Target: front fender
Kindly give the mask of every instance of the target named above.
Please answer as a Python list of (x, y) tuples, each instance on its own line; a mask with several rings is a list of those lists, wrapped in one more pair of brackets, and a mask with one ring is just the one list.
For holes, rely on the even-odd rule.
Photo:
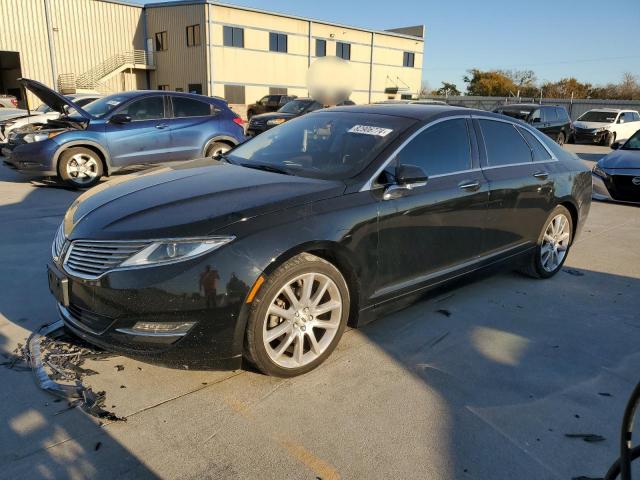
[(102, 156), (105, 162), (106, 170), (105, 174), (109, 175), (112, 171), (112, 167), (110, 155), (108, 149), (96, 138), (80, 138), (64, 139), (64, 138), (57, 142), (59, 145), (53, 156), (52, 163), (56, 169), (60, 155), (69, 148), (74, 147), (88, 147), (97, 150)]

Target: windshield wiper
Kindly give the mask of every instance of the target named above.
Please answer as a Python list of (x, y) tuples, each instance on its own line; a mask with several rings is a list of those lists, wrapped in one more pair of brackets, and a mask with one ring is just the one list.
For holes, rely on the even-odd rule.
[(242, 163), (241, 166), (265, 171), (287, 175), (294, 175), (288, 171), (278, 167), (266, 164), (260, 164)]

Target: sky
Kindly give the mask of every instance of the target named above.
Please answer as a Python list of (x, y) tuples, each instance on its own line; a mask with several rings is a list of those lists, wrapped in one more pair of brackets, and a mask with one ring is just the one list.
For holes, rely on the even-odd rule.
[[(423, 82), (431, 89), (439, 88), (442, 81), (455, 83), (462, 92), (465, 88), (463, 77), (468, 69), (533, 69), (539, 81), (554, 81), (574, 75), (579, 81), (597, 84), (619, 81), (625, 71), (640, 76), (640, 0), (615, 0), (607, 2), (600, 0), (402, 0), (323, 0), (314, 2), (302, 0), (233, 0), (224, 2), (355, 26), (380, 30), (423, 23), (426, 28), (423, 71)], [(145, 0), (132, 0), (143, 4)]]

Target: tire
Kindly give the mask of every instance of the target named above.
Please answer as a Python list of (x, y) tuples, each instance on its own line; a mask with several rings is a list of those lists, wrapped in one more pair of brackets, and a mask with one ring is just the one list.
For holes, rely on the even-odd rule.
[(573, 134), (569, 134), (567, 141), (568, 144), (575, 144), (575, 136)]
[(73, 147), (64, 151), (60, 156), (58, 163), (58, 172), (60, 177), (65, 183), (74, 188), (88, 188), (97, 184), (103, 175), (103, 165), (102, 160), (97, 153), (92, 150), (81, 147)]
[(563, 146), (565, 142), (565, 136), (564, 132), (560, 132), (557, 137), (556, 141), (558, 145)]
[[(566, 259), (570, 249), (573, 238), (573, 223), (571, 214), (565, 206), (558, 205), (551, 213), (545, 222), (539, 237), (537, 244), (531, 257), (527, 263), (522, 267), (520, 271), (525, 274), (534, 278), (549, 278), (555, 275), (562, 267)], [(552, 226), (552, 222), (556, 222), (559, 217), (563, 217), (566, 223), (554, 224), (561, 229), (558, 230)], [(556, 256), (554, 262), (554, 251)], [(557, 246), (554, 250), (554, 244)]]
[(614, 132), (610, 132), (604, 137), (602, 145), (610, 147), (615, 141), (616, 135)]
[[(321, 258), (307, 253), (303, 253), (288, 260), (275, 270), (266, 280), (251, 304), (245, 339), (245, 357), (265, 374), (280, 377), (293, 377), (310, 371), (322, 363), (336, 347), (346, 327), (350, 309), (349, 289), (343, 276), (335, 266)], [(296, 302), (300, 302), (297, 310), (290, 295), (294, 296)], [(269, 332), (273, 336), (269, 342), (264, 341)], [(308, 294), (304, 284), (310, 285)]]
[(232, 148), (229, 144), (222, 142), (213, 142), (206, 147), (205, 153), (204, 157), (213, 157), (218, 154), (224, 153), (228, 151)]

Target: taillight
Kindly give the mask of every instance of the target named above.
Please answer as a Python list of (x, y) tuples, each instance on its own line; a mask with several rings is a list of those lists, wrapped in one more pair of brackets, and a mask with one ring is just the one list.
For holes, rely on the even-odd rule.
[(11, 103), (16, 107), (18, 106), (18, 102), (17, 99), (13, 98), (12, 100), (11, 98)]
[(238, 116), (233, 118), (233, 122), (237, 124), (242, 127), (244, 126), (244, 122), (241, 117)]

